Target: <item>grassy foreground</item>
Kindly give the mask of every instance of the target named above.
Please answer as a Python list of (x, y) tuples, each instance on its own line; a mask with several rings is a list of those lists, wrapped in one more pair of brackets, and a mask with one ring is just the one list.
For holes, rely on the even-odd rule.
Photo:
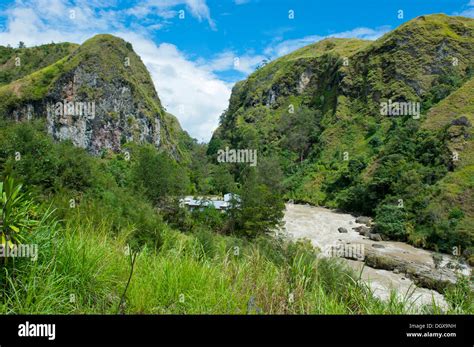
[[(166, 228), (162, 233), (163, 244), (158, 252), (144, 247), (137, 256), (133, 274), (122, 304), (120, 304), (130, 272), (130, 257), (127, 253), (127, 231), (114, 237), (110, 235), (110, 226), (105, 219), (99, 224), (92, 222), (85, 217), (63, 223), (44, 220), (37, 227), (30, 242), (37, 242), (40, 246), (38, 261), (17, 258), (15, 264), (3, 268), (1, 279), (3, 284), (0, 312), (4, 314), (20, 313), (43, 314), (121, 313), (134, 314), (296, 314), (300, 313), (325, 314), (403, 314), (411, 310), (407, 300), (398, 300), (394, 294), (389, 302), (383, 302), (373, 297), (368, 288), (357, 280), (357, 276), (334, 259), (328, 260), (317, 259), (315, 253), (308, 244), (286, 244), (266, 238), (261, 238), (252, 244), (233, 237), (213, 235), (208, 232), (185, 234)], [(461, 290), (453, 296), (451, 313), (460, 313), (469, 307)], [(440, 313), (439, 307), (424, 307), (419, 313)]]

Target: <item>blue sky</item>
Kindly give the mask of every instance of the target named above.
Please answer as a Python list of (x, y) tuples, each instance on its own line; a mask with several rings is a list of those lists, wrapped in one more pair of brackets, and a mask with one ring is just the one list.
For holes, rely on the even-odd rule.
[[(0, 44), (16, 46), (21, 39), (29, 46), (45, 43), (66, 41), (80, 43), (97, 33), (110, 33), (121, 37), (132, 43), (136, 52), (140, 55), (150, 72), (163, 104), (172, 113), (178, 117), (184, 129), (200, 141), (208, 141), (218, 122), (219, 116), (227, 107), (231, 89), (235, 82), (248, 76), (263, 59), (274, 59), (298, 48), (329, 36), (362, 38), (374, 40), (408, 20), (424, 14), (441, 13), (474, 17), (474, 0), (259, 0), (137, 0), (133, 1), (111, 0), (29, 0), (1, 1), (0, 8)], [(403, 18), (399, 18), (399, 10), (403, 11)], [(295, 15), (291, 19), (290, 10)]]

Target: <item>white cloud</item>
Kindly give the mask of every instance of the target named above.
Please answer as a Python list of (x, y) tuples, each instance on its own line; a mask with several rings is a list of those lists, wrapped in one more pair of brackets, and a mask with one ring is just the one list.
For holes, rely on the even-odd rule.
[(143, 0), (134, 7), (127, 10), (127, 13), (135, 16), (139, 18), (145, 17), (151, 14), (159, 16), (163, 18), (168, 19), (175, 17), (178, 13), (176, 10), (176, 6), (185, 6), (186, 10), (190, 12), (192, 16), (196, 18), (200, 21), (204, 20), (208, 22), (209, 26), (213, 29), (217, 29), (215, 23), (210, 14), (210, 10), (205, 0)]
[(454, 15), (463, 16), (465, 17), (474, 18), (474, 0), (470, 0), (468, 4), (466, 5), (467, 7), (464, 11), (460, 12), (456, 12), (452, 14)]
[(222, 71), (235, 70), (240, 72), (244, 74), (249, 74), (255, 70), (255, 69), (266, 57), (262, 55), (255, 55), (249, 54), (239, 55), (231, 51), (225, 51), (215, 56), (215, 58), (209, 61), (201, 61), (200, 64), (203, 68), (205, 68), (209, 71), (218, 72)]
[(316, 35), (312, 35), (296, 39), (285, 40), (275, 44), (269, 46), (263, 51), (268, 55), (274, 57), (279, 57), (287, 54), (297, 49), (310, 44), (314, 43), (323, 39), (325, 37)]
[(374, 29), (363, 27), (356, 28), (352, 30), (347, 31), (329, 35), (326, 37), (349, 38), (357, 38), (365, 40), (375, 40), (382, 36), (386, 33), (391, 30), (390, 26), (384, 26)]
[(470, 8), (464, 11), (459, 14), (461, 16), (472, 18), (474, 18), (474, 7), (472, 8)]
[(177, 116), (183, 128), (197, 139), (208, 141), (218, 124), (219, 115), (227, 108), (231, 90), (230, 86), (216, 77), (208, 67), (202, 66), (190, 60), (174, 45), (167, 43), (157, 45), (152, 41), (134, 33), (114, 33), (132, 43), (135, 50), (140, 56), (150, 72), (161, 100), (169, 112)]
[(0, 32), (0, 42), (5, 45), (9, 44), (13, 46), (17, 45), (19, 41), (23, 41), (28, 46), (53, 42), (61, 42), (68, 41), (81, 43), (95, 33), (112, 30), (118, 30), (122, 27), (117, 19), (117, 13), (110, 11), (101, 11), (100, 16), (96, 15), (94, 9), (88, 6), (87, 2), (83, 1), (78, 1), (75, 3), (71, 3), (65, 0), (55, 0), (51, 1), (41, 0), (34, 0), (25, 4), (21, 1), (17, 1), (14, 6), (4, 11), (7, 18), (6, 28)]

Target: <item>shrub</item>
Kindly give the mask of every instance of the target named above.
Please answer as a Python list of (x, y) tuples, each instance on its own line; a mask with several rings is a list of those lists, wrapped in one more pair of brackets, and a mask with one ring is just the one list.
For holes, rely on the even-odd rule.
[(212, 206), (206, 207), (201, 210), (196, 210), (192, 212), (192, 216), (195, 221), (199, 224), (205, 227), (214, 231), (219, 231), (223, 228), (226, 216), (223, 213)]
[(27, 193), (22, 192), (22, 184), (18, 184), (10, 176), (0, 183), (0, 244), (3, 249), (7, 248), (11, 248), (21, 243), (25, 236), (37, 223), (36, 206)]
[(404, 224), (406, 220), (406, 214), (403, 210), (396, 205), (388, 204), (384, 204), (377, 207), (376, 210), (375, 223), (376, 221), (375, 231), (388, 236), (393, 239), (400, 240), (406, 239), (406, 233)]

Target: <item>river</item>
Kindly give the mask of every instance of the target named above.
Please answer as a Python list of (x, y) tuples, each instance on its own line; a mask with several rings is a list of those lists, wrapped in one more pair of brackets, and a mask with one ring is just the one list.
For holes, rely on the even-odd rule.
[[(284, 219), (285, 224), (283, 230), (286, 235), (293, 239), (308, 239), (316, 247), (322, 250), (321, 256), (339, 256), (358, 273), (362, 270), (361, 278), (369, 285), (375, 295), (384, 301), (389, 299), (391, 291), (395, 291), (398, 297), (409, 302), (412, 311), (416, 312), (421, 305), (428, 305), (435, 301), (440, 308), (447, 309), (446, 299), (434, 287), (433, 283), (454, 282), (457, 274), (471, 275), (472, 268), (457, 257), (433, 252), (415, 247), (402, 242), (390, 241), (373, 241), (352, 229), (363, 224), (356, 223), (356, 217), (346, 213), (340, 213), (326, 208), (287, 203)], [(345, 228), (347, 232), (340, 233), (339, 228)], [(369, 258), (372, 266), (367, 265)], [(387, 260), (382, 263), (380, 259)]]

